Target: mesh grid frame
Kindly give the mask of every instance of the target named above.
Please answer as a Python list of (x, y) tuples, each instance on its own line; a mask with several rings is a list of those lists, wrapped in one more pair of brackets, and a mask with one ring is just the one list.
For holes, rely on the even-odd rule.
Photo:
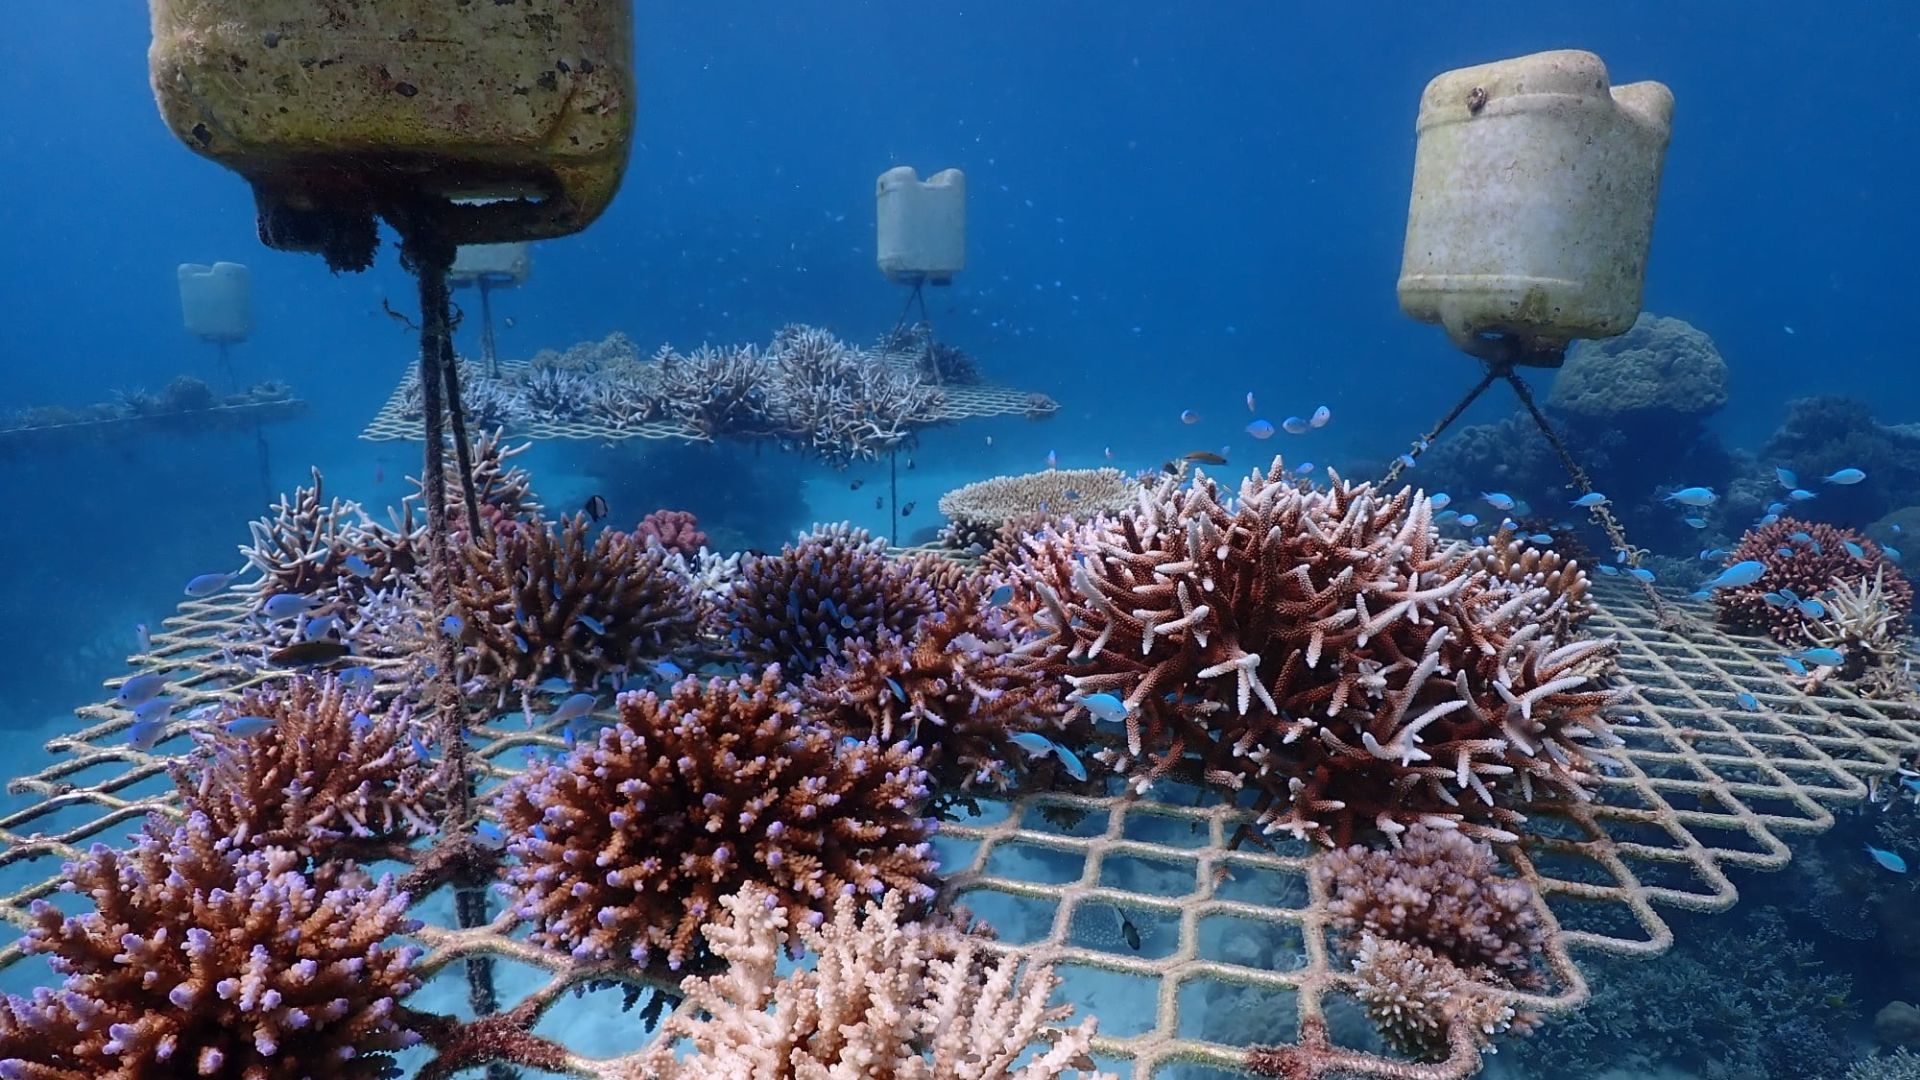
[[(588, 440), (616, 441), (630, 439), (713, 441), (694, 428), (678, 420), (666, 419), (617, 425), (606, 420), (554, 420), (522, 418), (504, 426), (507, 436), (537, 440)], [(940, 387), (944, 398), (931, 423), (937, 424), (977, 418), (1017, 415), (1036, 420), (1051, 417), (1058, 409), (1058, 403), (1046, 395), (986, 384), (945, 384)], [(418, 382), (418, 370), (410, 368), (359, 437), (368, 441), (422, 440), (422, 421), (405, 417), (405, 400)], [(883, 361), (906, 370), (917, 366), (912, 353), (881, 353)], [(501, 378), (510, 378), (528, 369), (529, 361), (500, 361)]]
[[(1543, 959), (1549, 982), (1543, 991), (1507, 995), (1516, 1006), (1550, 1014), (1578, 1007), (1589, 994), (1581, 954), (1651, 958), (1670, 948), (1675, 935), (1661, 910), (1724, 911), (1739, 897), (1728, 871), (1781, 869), (1790, 860), (1789, 841), (1829, 829), (1834, 809), (1864, 800), (1872, 778), (1891, 776), (1900, 761), (1920, 751), (1920, 709), (1909, 703), (1870, 701), (1835, 686), (1811, 697), (1789, 682), (1771, 641), (1726, 636), (1701, 606), (1680, 605), (1693, 624), (1678, 634), (1661, 630), (1645, 600), (1631, 589), (1600, 583), (1590, 632), (1618, 640), (1621, 675), (1632, 684), (1620, 769), (1600, 778), (1595, 801), (1534, 806), (1520, 842), (1499, 849), (1504, 867), (1537, 887), (1544, 916), (1560, 929)], [(1108, 985), (1154, 995), (1150, 1028), (1102, 1028), (1094, 1050), (1144, 1080), (1179, 1062), (1241, 1072), (1251, 1042), (1287, 1044), (1308, 1027), (1354, 1011), (1353, 985), (1327, 929), (1327, 892), (1311, 846), (1284, 840), (1270, 847), (1232, 842), (1247, 813), (1170, 782), (1144, 796), (1041, 793), (985, 805), (983, 813), (940, 828), (946, 894), (1002, 931), (994, 947), (1058, 966), (1084, 1015), (1087, 994)], [(0, 872), (7, 880), (0, 918), (24, 930), (28, 904), (57, 890), (59, 865), (96, 841), (119, 842), (149, 810), (179, 816), (165, 772), (166, 751), (185, 748), (183, 720), (152, 753), (124, 745), (131, 714), (107, 704), (80, 709), (81, 730), (49, 742), (56, 762), (9, 785), (38, 801), (0, 818)], [(233, 594), (181, 604), (129, 672), (169, 671), (183, 712), (279, 674), (249, 672), (222, 638), (248, 618), (248, 599)], [(418, 933), (424, 974), (457, 973), (464, 959), (486, 955), (538, 971), (540, 983), (510, 1003), (538, 1013), (597, 979), (646, 984), (636, 973), (611, 965), (584, 966), (528, 943), (509, 911), (464, 931), (431, 919)], [(513, 713), (478, 725), (471, 734), (482, 792), (517, 771), (527, 750), (551, 753), (565, 748), (557, 724), (528, 727)], [(1341, 1050), (1340, 1074), (1379, 1077), (1465, 1077), (1481, 1065), (1475, 1053), (1415, 1066), (1364, 1042)], [(1262, 1023), (1250, 1031), (1222, 1032), (1212, 1001), (1257, 1002)], [(600, 1076), (610, 1063), (569, 1051), (567, 1071)], [(1138, 950), (1117, 933), (1121, 911), (1145, 933)], [(24, 958), (17, 939), (0, 950), (0, 970)], [(1252, 961), (1231, 942), (1259, 942)]]

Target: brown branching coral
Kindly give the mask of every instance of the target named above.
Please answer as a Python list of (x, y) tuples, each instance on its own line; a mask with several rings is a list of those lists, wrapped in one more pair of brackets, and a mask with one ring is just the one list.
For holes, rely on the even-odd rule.
[(412, 931), (405, 896), (349, 867), (323, 867), (310, 877), (300, 874), (301, 856), (281, 848), (249, 852), (200, 814), (174, 829), (154, 820), (126, 853), (100, 845), (68, 869), (67, 890), (91, 898), (95, 910), (68, 917), (47, 901), (36, 901), (25, 949), (46, 955), (65, 984), (0, 1004), (0, 1074), (20, 1080), (141, 1080), (156, 1076), (225, 1076), (274, 1080), (313, 1076), (369, 1078), (388, 1074), (392, 1053), (418, 1041), (396, 1018), (397, 1002), (420, 985), (411, 968), (418, 951), (383, 944), (393, 934)]
[(789, 325), (777, 335), (766, 357), (773, 370), (771, 395), (776, 407), (778, 433), (783, 443), (812, 453), (834, 466), (844, 466), (855, 460), (870, 460), (910, 440), (915, 430), (936, 420), (945, 395), (914, 373), (848, 346), (823, 329)]
[(1035, 531), (1041, 523), (1071, 517), (1080, 521), (1129, 508), (1143, 491), (1140, 482), (1113, 468), (1086, 469), (1050, 470), (1030, 474), (995, 477), (966, 485), (941, 496), (938, 509), (949, 520), (941, 539), (950, 547), (964, 550), (977, 544), (982, 550), (992, 547), (1005, 525), (1018, 522)]
[(942, 793), (965, 792), (981, 786), (1004, 791), (1027, 771), (1029, 755), (1011, 740), (1023, 730), (1058, 737), (1064, 708), (1059, 681), (1018, 651), (1019, 633), (1008, 617), (988, 604), (991, 581), (978, 581), (952, 589), (941, 609), (919, 619), (905, 635), (882, 629), (875, 640), (851, 639), (842, 643), (840, 657), (827, 659), (818, 673), (807, 678), (800, 695), (810, 715), (855, 738), (889, 743), (904, 739), (922, 748), (935, 788)]
[(1516, 591), (1538, 591), (1529, 611), (1537, 618), (1550, 620), (1555, 634), (1563, 636), (1580, 626), (1593, 613), (1589, 594), (1590, 582), (1580, 565), (1558, 550), (1536, 546), (1504, 529), (1492, 539), (1486, 548), (1476, 553), (1476, 569), (1485, 571), (1493, 581)]
[(283, 495), (266, 516), (249, 524), (253, 542), (240, 548), (248, 563), (261, 572), (252, 589), (262, 598), (284, 593), (307, 595), (337, 590), (342, 581), (359, 578), (347, 569), (347, 559), (361, 552), (367, 519), (359, 504), (336, 497), (327, 501), (320, 469), (311, 469), (312, 486), (297, 488), (291, 496)]
[(769, 410), (769, 366), (753, 346), (716, 348), (703, 346), (690, 355), (664, 349), (660, 354), (661, 389), (667, 412), (709, 439), (722, 435), (768, 435), (774, 430)]
[[(250, 690), (215, 713), (192, 756), (169, 767), (187, 810), (203, 814), (221, 835), (248, 849), (283, 847), (324, 862), (342, 844), (408, 839), (433, 833), (457, 781), (444, 759), (437, 763), (421, 756), (410, 711), (400, 703), (383, 709), (368, 691), (349, 691), (337, 679), (297, 677), (285, 684)], [(251, 737), (226, 733), (224, 726), (242, 715), (271, 721), (271, 731)]]
[(1752, 559), (1765, 565), (1763, 576), (1749, 585), (1714, 590), (1714, 598), (1721, 622), (1738, 630), (1767, 633), (1785, 645), (1809, 644), (1810, 625), (1820, 612), (1795, 601), (1820, 599), (1844, 582), (1858, 588), (1883, 572), (1883, 596), (1900, 626), (1913, 609), (1913, 589), (1895, 562), (1887, 558), (1878, 544), (1853, 531), (1785, 517), (1749, 531), (1727, 560), (1727, 566)]
[(644, 659), (661, 656), (691, 635), (696, 622), (695, 599), (683, 561), (652, 540), (608, 529), (589, 540), (591, 521), (580, 513), (555, 526), (538, 520), (497, 531), (489, 541), (461, 546), (462, 576), (454, 585), (455, 629), (462, 647), (462, 677), (482, 680), (503, 692), (509, 685), (526, 685), (557, 675), (585, 689), (605, 675), (630, 669)]
[(696, 954), (701, 925), (719, 915), (721, 900), (749, 882), (762, 884), (791, 921), (823, 919), (838, 896), (902, 891), (915, 906), (931, 899), (931, 821), (920, 817), (928, 792), (917, 749), (846, 742), (824, 726), (803, 719), (799, 703), (783, 691), (777, 669), (756, 679), (682, 681), (665, 700), (649, 692), (621, 696), (620, 722), (560, 760), (535, 763), (503, 789), (497, 803), (516, 863), (507, 873), (518, 913), (534, 924), (534, 941), (568, 950), (580, 960), (627, 958), (642, 965), (661, 959), (676, 969)]
[(1335, 478), (1324, 491), (1291, 479), (1279, 463), (1246, 479), (1231, 500), (1210, 477), (1163, 480), (1126, 514), (1027, 544), (1027, 560), (1014, 566), (1015, 602), (1048, 637), (1030, 650), (1075, 688), (1076, 712), (1100, 694), (1125, 713), (1126, 749), (1107, 756), (1143, 789), (1193, 756), (1208, 783), (1234, 791), (1251, 785), (1262, 828), (1342, 844), (1368, 828), (1393, 834), (1421, 821), (1506, 840), (1521, 817), (1512, 804), (1550, 795), (1586, 798), (1590, 767), (1611, 740), (1605, 715), (1622, 694), (1605, 686), (1613, 644), (1605, 640), (1568, 640), (1552, 628), (1570, 595), (1492, 579), (1469, 548), (1437, 539), (1429, 500), (1408, 489), (1389, 496)]
[[(1031, 1047), (1048, 1040), (1044, 1025), (1067, 1020), (1072, 1007), (1047, 1004), (1060, 979), (1045, 965), (1020, 975), (1018, 957), (988, 958), (977, 939), (947, 926), (903, 923), (904, 909), (897, 892), (880, 903), (867, 902), (863, 917), (853, 896), (836, 897), (831, 920), (820, 926), (793, 926), (775, 896), (753, 885), (724, 900), (725, 916), (705, 929), (713, 953), (728, 962), (725, 972), (709, 978), (689, 977), (681, 987), (703, 1015), (676, 1014), (631, 1080), (790, 1080), (858, 1075), (869, 1080), (1050, 1080), (1088, 1076), (1094, 1019), (1052, 1034), (1051, 1045), (1024, 1061)], [(794, 943), (818, 955), (818, 963), (781, 978), (776, 970), (784, 947)], [(672, 1046), (685, 1038), (694, 1053), (676, 1061)]]
[(1532, 887), (1518, 880), (1500, 878), (1492, 850), (1453, 831), (1419, 826), (1408, 830), (1391, 852), (1356, 846), (1328, 853), (1316, 868), (1329, 882), (1333, 898), (1327, 909), (1334, 929), (1348, 935), (1361, 1002), (1389, 1042), (1403, 1052), (1431, 1059), (1446, 1056), (1455, 1024), (1481, 1045), (1516, 1022), (1515, 1011), (1486, 990), (1541, 987), (1543, 980), (1533, 961), (1548, 941)]
[(843, 644), (854, 637), (873, 642), (882, 633), (905, 634), (922, 617), (940, 608), (942, 593), (959, 580), (965, 571), (928, 557), (896, 559), (886, 555), (886, 541), (855, 527), (843, 524), (820, 527), (772, 555), (751, 556), (743, 561), (730, 591), (716, 612), (717, 629), (737, 653), (750, 660), (781, 665), (794, 675), (810, 672), (841, 652)]

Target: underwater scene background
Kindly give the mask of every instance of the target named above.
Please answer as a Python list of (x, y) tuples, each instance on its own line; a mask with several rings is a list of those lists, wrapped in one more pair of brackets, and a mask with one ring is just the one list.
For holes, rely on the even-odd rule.
[[(1895, 320), (1911, 301), (1920, 13), (1901, 5), (1307, 6), (635, 4), (634, 144), (618, 198), (587, 231), (533, 245), (531, 277), (489, 299), (498, 356), (531, 374), (488, 378), (472, 288), (454, 293), (488, 544), (455, 534), (460, 578), (426, 605), (418, 286), (387, 243), (364, 274), (261, 245), (247, 181), (180, 148), (154, 112), (146, 4), (103, 0), (16, 10), (0, 76), (0, 229), (17, 255), (0, 279), (0, 455), (10, 587), (0, 591), (0, 772), (14, 779), (81, 757), (88, 768), (0, 795), (0, 893), (58, 878), (126, 900), (94, 944), (166, 930), (87, 976), (81, 899), (8, 906), (0, 990), (23, 996), (77, 977), (114, 1026), (86, 1045), (75, 998), (18, 999), (0, 1014), (0, 1076), (172, 1075), (187, 1045), (202, 1076), (344, 1048), (339, 1073), (592, 1074), (579, 1056), (635, 1055), (608, 1076), (806, 1076), (749, 1047), (753, 1016), (905, 1009), (899, 1028), (866, 1036), (945, 1077), (1151, 1076), (1920, 1077), (1920, 722), (1908, 643), (1920, 524), (1920, 385)], [(1483, 370), (1395, 303), (1422, 86), (1440, 72), (1551, 49), (1596, 52), (1616, 82), (1663, 81), (1676, 103), (1639, 323), (1523, 378), (1599, 498), (1589, 499), (1507, 386), (1495, 385), (1429, 444), (1423, 437)], [(246, 952), (228, 989), (132, 988), (196, 925), (173, 914), (253, 871), (295, 922), (306, 882), (349, 898), (296, 1022), (244, 994)], [(925, 300), (952, 386), (870, 364), (931, 340), (900, 333), (906, 291), (875, 270), (874, 176), (895, 166), (966, 172), (966, 268)], [(483, 773), (468, 845), (439, 847), (464, 764), (429, 720), (439, 638), (454, 638)], [(183, 330), (176, 266), (225, 260), (249, 267), (255, 329), (222, 347)], [(868, 395), (850, 420), (790, 409), (813, 442), (712, 405), (734, 377), (743, 400), (838, 404), (820, 371)], [(533, 437), (610, 410), (708, 438)], [(483, 975), (435, 927), (519, 920)], [(945, 909), (953, 896), (1011, 946), (1050, 942), (1019, 973)], [(1156, 982), (1184, 963), (1219, 981), (1162, 1002)], [(638, 1054), (675, 1004), (680, 1061)], [(1371, 710), (1344, 736), (1306, 721), (1352, 699)], [(58, 800), (131, 769), (134, 783), (69, 812)], [(207, 1052), (185, 1016), (256, 1035)], [(227, 426), (190, 418), (218, 399), (258, 410)], [(1587, 921), (1562, 904), (1586, 887), (1607, 909)], [(389, 887), (335, 866), (347, 856), (399, 879)], [(922, 1003), (903, 970), (960, 998)], [(61, 867), (97, 840), (127, 853)], [(361, 1041), (328, 1033), (347, 1001)], [(162, 795), (173, 813), (130, 839)]]

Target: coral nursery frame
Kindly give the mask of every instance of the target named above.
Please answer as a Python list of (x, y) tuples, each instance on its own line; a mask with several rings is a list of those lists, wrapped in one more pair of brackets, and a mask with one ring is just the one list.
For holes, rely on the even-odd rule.
[[(939, 423), (998, 416), (1024, 416), (1033, 420), (1050, 417), (1059, 407), (1048, 395), (983, 384), (967, 385), (948, 383), (940, 386), (944, 398), (934, 422)], [(604, 422), (525, 419), (507, 427), (507, 435), (537, 440), (566, 439), (623, 440), (637, 438), (664, 440), (710, 441), (684, 422), (668, 419), (616, 426)], [(368, 441), (421, 440), (421, 422), (404, 417), (404, 402), (418, 379), (418, 372), (410, 369), (384, 405), (360, 435)], [(913, 353), (882, 353), (884, 361), (902, 368), (913, 368), (917, 360)], [(515, 376), (528, 367), (527, 361), (500, 361), (501, 377)]]
[[(1250, 1043), (1299, 1044), (1340, 1075), (1438, 1080), (1472, 1075), (1480, 1055), (1462, 1039), (1446, 1062), (1416, 1064), (1386, 1056), (1360, 1020), (1350, 978), (1329, 943), (1326, 886), (1313, 871), (1316, 850), (1302, 843), (1232, 844), (1245, 813), (1169, 782), (1145, 797), (1037, 794), (1007, 803), (987, 802), (975, 816), (941, 827), (948, 894), (998, 930), (997, 947), (1057, 965), (1067, 998), (1103, 1021), (1094, 1045), (1103, 1065), (1139, 1079), (1247, 1076)], [(1535, 885), (1559, 929), (1546, 957), (1549, 985), (1512, 1003), (1548, 1014), (1576, 1008), (1588, 995), (1581, 954), (1655, 957), (1674, 942), (1662, 908), (1720, 912), (1738, 899), (1729, 871), (1781, 869), (1791, 858), (1789, 842), (1830, 828), (1834, 809), (1864, 801), (1872, 779), (1892, 776), (1900, 759), (1920, 751), (1920, 706), (1872, 701), (1835, 687), (1811, 697), (1791, 684), (1769, 641), (1723, 634), (1703, 606), (1680, 606), (1694, 624), (1678, 634), (1661, 630), (1644, 596), (1622, 585), (1599, 583), (1591, 631), (1618, 639), (1621, 673), (1635, 688), (1627, 706), (1640, 722), (1620, 725), (1622, 770), (1601, 779), (1595, 803), (1534, 807), (1522, 842), (1500, 849), (1506, 866)], [(17, 931), (0, 952), (0, 970), (19, 962), (28, 904), (57, 890), (60, 864), (96, 841), (119, 843), (150, 810), (174, 814), (165, 756), (186, 746), (182, 724), (152, 753), (125, 745), (131, 714), (107, 705), (80, 709), (83, 729), (48, 744), (57, 761), (10, 786), (36, 801), (0, 818), (0, 920)], [(486, 955), (517, 966), (504, 1003), (521, 1017), (537, 1013), (594, 980), (633, 978), (603, 965), (589, 969), (525, 942), (505, 912), (483, 927), (455, 930), (443, 895), (416, 903), (430, 984), (462, 975), (465, 960)], [(219, 639), (246, 617), (246, 600), (236, 594), (184, 603), (133, 666), (172, 673), (181, 712), (276, 675), (245, 673)], [(510, 716), (473, 731), (483, 791), (518, 768), (525, 751), (561, 749), (560, 733)], [(1102, 1004), (1118, 992), (1155, 1001), (1150, 1021), (1126, 1026), (1126, 1017)], [(601, 1075), (610, 1062), (568, 1049), (562, 1069), (583, 1076)]]

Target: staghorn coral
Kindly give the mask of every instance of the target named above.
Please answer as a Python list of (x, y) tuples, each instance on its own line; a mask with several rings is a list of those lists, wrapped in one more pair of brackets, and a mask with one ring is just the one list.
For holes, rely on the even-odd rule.
[(767, 386), (770, 366), (753, 346), (713, 348), (704, 345), (688, 356), (664, 348), (657, 357), (661, 375), (661, 390), (668, 413), (708, 439), (723, 435), (766, 435), (774, 433)]
[[(470, 455), (475, 489), (481, 504), (483, 518), (494, 524), (509, 521), (526, 521), (538, 515), (543, 509), (531, 487), (531, 475), (512, 460), (531, 448), (531, 442), (511, 447), (503, 445), (503, 431), (494, 429), (485, 431), (474, 440)], [(453, 471), (456, 467), (453, 454), (446, 457), (448, 473), (448, 519), (457, 529), (465, 526), (465, 488)], [(414, 489), (403, 501), (410, 524), (414, 507), (425, 507), (424, 485), (419, 478), (407, 477)]]
[(569, 950), (577, 960), (629, 958), (643, 966), (661, 957), (673, 969), (697, 955), (700, 925), (718, 915), (721, 900), (752, 880), (765, 887), (790, 920), (824, 918), (837, 896), (902, 890), (916, 906), (932, 898), (931, 821), (918, 817), (928, 792), (918, 752), (904, 745), (845, 743), (827, 728), (803, 719), (800, 704), (782, 690), (779, 671), (771, 668), (757, 679), (681, 681), (666, 699), (641, 691), (620, 696), (620, 722), (560, 760), (537, 762), (503, 788), (496, 803), (516, 862), (507, 873), (518, 914), (534, 923), (534, 941)]
[(1853, 1063), (1845, 1075), (1845, 1080), (1920, 1080), (1920, 1056), (1901, 1047), (1889, 1054), (1865, 1058)]
[(1596, 747), (1615, 742), (1604, 717), (1623, 693), (1605, 686), (1613, 644), (1606, 639), (1569, 640), (1552, 629), (1572, 595), (1495, 580), (1476, 564), (1475, 550), (1436, 538), (1430, 501), (1409, 488), (1389, 497), (1335, 478), (1325, 491), (1294, 480), (1277, 459), (1269, 472), (1247, 477), (1233, 500), (1208, 476), (1162, 480), (1119, 518), (1029, 540), (1013, 569), (1015, 604), (1047, 636), (1028, 650), (1075, 688), (1073, 700), (1110, 692), (1125, 708), (1126, 750), (1102, 757), (1142, 789), (1194, 756), (1206, 782), (1234, 792), (1251, 785), (1262, 828), (1344, 844), (1365, 828), (1395, 833), (1418, 821), (1505, 840), (1521, 817), (1511, 804), (1553, 794), (1585, 799), (1591, 764), (1608, 760)]
[(950, 522), (942, 534), (943, 543), (960, 550), (977, 544), (984, 550), (992, 547), (1006, 525), (1017, 523), (1035, 532), (1043, 522), (1058, 521), (1069, 515), (1081, 520), (1124, 510), (1138, 499), (1143, 486), (1116, 468), (1049, 470), (1023, 475), (994, 477), (966, 485), (942, 495), (938, 509)]
[(583, 375), (550, 367), (533, 366), (516, 377), (517, 391), (529, 415), (535, 419), (552, 422), (571, 421), (584, 417), (590, 404), (593, 383)]
[(840, 656), (826, 660), (819, 672), (806, 678), (800, 696), (810, 715), (857, 739), (888, 743), (904, 739), (925, 750), (923, 762), (941, 793), (970, 791), (978, 784), (1005, 791), (1031, 766), (1053, 765), (1052, 756), (1033, 762), (1011, 739), (1022, 730), (1058, 737), (1064, 708), (1057, 681), (1017, 651), (1020, 633), (1006, 614), (988, 605), (989, 581), (977, 581), (951, 590), (943, 608), (920, 618), (905, 635), (882, 629), (875, 640), (853, 638), (842, 643)]
[(897, 560), (886, 555), (886, 541), (845, 523), (819, 527), (773, 555), (751, 556), (742, 561), (731, 591), (716, 610), (716, 629), (744, 659), (779, 664), (795, 674), (813, 672), (853, 637), (871, 641), (884, 631), (901, 634), (940, 606), (942, 591), (951, 587), (965, 572), (928, 556)]
[[(347, 559), (366, 550), (365, 535), (369, 520), (359, 504), (336, 497), (327, 501), (320, 469), (311, 468), (312, 487), (297, 487), (291, 497), (283, 495), (266, 516), (249, 523), (253, 543), (239, 548), (247, 563), (261, 572), (250, 588), (261, 599), (284, 593), (307, 595), (338, 593), (343, 583), (359, 578), (346, 569)], [(387, 567), (378, 565), (383, 585)]]
[(163, 1075), (229, 1076), (271, 1080), (318, 1075), (349, 1078), (386, 1076), (393, 1052), (418, 1041), (397, 1016), (398, 1001), (420, 985), (412, 969), (418, 950), (383, 945), (389, 936), (416, 928), (405, 914), (407, 898), (385, 880), (373, 885), (353, 867), (323, 866), (310, 877), (300, 874), (301, 857), (284, 849), (248, 851), (197, 813), (176, 829), (153, 819), (129, 852), (96, 845), (84, 859), (68, 865), (66, 890), (89, 897), (96, 910), (68, 917), (47, 901), (35, 901), (25, 950), (47, 955), (64, 986), (0, 1005), (0, 1074), (18, 1080), (134, 1080)]
[(643, 659), (659, 656), (691, 636), (695, 626), (694, 596), (683, 561), (653, 540), (614, 530), (602, 530), (589, 542), (590, 520), (578, 513), (555, 526), (539, 520), (499, 532), (487, 543), (461, 545), (461, 576), (452, 589), (464, 678), (481, 680), (503, 692), (510, 685), (530, 685), (557, 674), (580, 688), (595, 685), (603, 675), (629, 670)]
[[(1072, 1007), (1047, 1004), (1061, 980), (1045, 965), (1020, 975), (1018, 956), (987, 957), (977, 938), (944, 925), (903, 924), (904, 907), (897, 892), (857, 913), (855, 897), (836, 897), (831, 919), (821, 926), (793, 926), (774, 895), (751, 884), (723, 901), (726, 917), (704, 928), (714, 954), (728, 962), (723, 974), (685, 979), (682, 989), (704, 1015), (677, 1014), (667, 1022), (662, 1039), (628, 1080), (778, 1080), (857, 1076), (871, 1080), (1043, 1080), (1086, 1075), (1095, 1020), (1056, 1032), (1048, 1048), (1027, 1059), (1028, 1049), (1047, 1037), (1042, 1025), (1067, 1020)], [(819, 961), (781, 979), (776, 969), (783, 946), (804, 945)], [(672, 1045), (684, 1038), (694, 1053), (676, 1061)]]
[(1896, 614), (1886, 580), (1888, 565), (1876, 565), (1870, 581), (1838, 583), (1820, 600), (1824, 613), (1808, 621), (1805, 638), (1815, 646), (1837, 649), (1846, 659), (1837, 674), (1860, 687), (1868, 696), (1889, 700), (1913, 697), (1915, 690), (1910, 662), (1902, 640), (1907, 621)]
[[(1858, 587), (1883, 571), (1883, 597), (1900, 623), (1912, 612), (1913, 588), (1877, 544), (1856, 533), (1829, 525), (1785, 517), (1749, 531), (1726, 561), (1728, 565), (1752, 559), (1766, 565), (1765, 573), (1751, 585), (1714, 590), (1714, 599), (1721, 623), (1740, 630), (1767, 633), (1785, 645), (1807, 644), (1813, 616), (1794, 602), (1769, 603), (1766, 596), (1788, 590), (1801, 599), (1821, 598), (1844, 582)], [(1847, 545), (1856, 545), (1863, 557), (1855, 558)]]
[(772, 370), (771, 398), (775, 403), (777, 433), (783, 444), (812, 453), (837, 468), (857, 460), (871, 460), (910, 441), (915, 429), (936, 421), (944, 401), (944, 392), (922, 382), (919, 374), (850, 347), (822, 329), (801, 326), (783, 327), (765, 356)]
[[(220, 833), (246, 849), (283, 848), (326, 862), (344, 842), (409, 840), (433, 833), (457, 778), (444, 758), (438, 764), (421, 755), (409, 707), (399, 703), (381, 710), (369, 691), (351, 692), (335, 678), (296, 677), (283, 685), (254, 688), (217, 711), (205, 731), (196, 733), (197, 748), (189, 758), (169, 764), (187, 810), (203, 815)], [(224, 733), (224, 725), (238, 716), (258, 716), (274, 722), (269, 735), (245, 737)]]
[(691, 558), (707, 546), (709, 538), (699, 527), (698, 519), (690, 512), (682, 510), (658, 509), (644, 516), (632, 531), (637, 538), (653, 538), (669, 551)]
[(1515, 531), (1504, 527), (1490, 541), (1487, 547), (1475, 553), (1475, 568), (1486, 572), (1492, 580), (1516, 592), (1530, 592), (1535, 598), (1527, 608), (1537, 619), (1547, 620), (1554, 635), (1564, 637), (1585, 622), (1593, 611), (1589, 594), (1590, 582), (1581, 566), (1570, 557), (1553, 548), (1542, 548), (1516, 536)]

